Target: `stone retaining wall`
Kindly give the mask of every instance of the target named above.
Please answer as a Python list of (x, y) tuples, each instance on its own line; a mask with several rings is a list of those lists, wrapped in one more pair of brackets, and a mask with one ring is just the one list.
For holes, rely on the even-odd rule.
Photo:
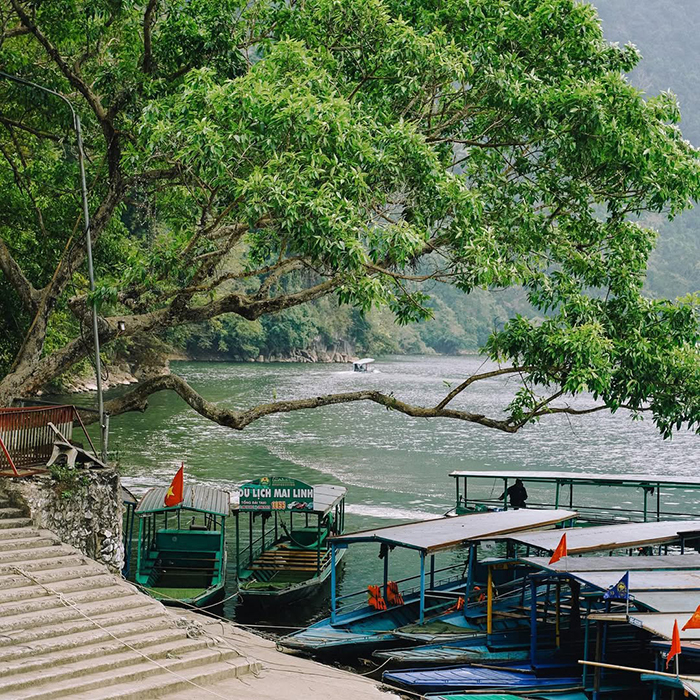
[(117, 471), (109, 469), (78, 469), (67, 479), (60, 481), (47, 474), (22, 479), (0, 478), (0, 487), (7, 495), (12, 505), (23, 510), (32, 520), (34, 525), (54, 532), (62, 541), (75, 547), (89, 557), (108, 566), (115, 573), (120, 573), (124, 562), (124, 550), (122, 536), (122, 519), (123, 509), (120, 480)]

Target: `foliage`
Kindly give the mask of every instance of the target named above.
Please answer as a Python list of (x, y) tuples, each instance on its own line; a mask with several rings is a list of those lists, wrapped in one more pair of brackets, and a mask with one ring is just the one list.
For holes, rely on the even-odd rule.
[[(641, 292), (656, 233), (644, 225), (647, 216), (676, 216), (700, 193), (700, 158), (676, 127), (681, 116), (675, 98), (667, 92), (647, 99), (623, 77), (640, 61), (635, 48), (606, 43), (594, 7), (574, 0), (319, 0), (282, 4), (261, 0), (110, 2), (0, 0), (0, 66), (70, 95), (84, 119), (99, 287), (88, 294), (75, 188), (76, 170), (64, 114), (46, 94), (2, 83), (0, 182), (8, 192), (0, 222), (0, 268), (23, 308), (21, 344), (0, 386), (0, 401), (38, 388), (88, 355), (91, 343), (82, 333), (92, 303), (99, 305), (103, 344), (127, 337), (137, 342), (164, 332), (217, 319), (186, 340), (222, 351), (301, 346), (328, 328), (306, 305), (319, 299), (348, 305), (361, 343), (382, 337), (363, 320), (388, 307), (402, 324), (437, 316), (420, 336), (445, 352), (485, 339), (490, 357), (513, 366), (525, 382), (502, 420), (490, 424), (512, 431), (555, 407), (554, 400), (590, 390), (610, 409), (650, 410), (664, 436), (675, 426), (698, 426), (697, 382), (687, 380), (698, 360), (695, 302), (646, 301)], [(507, 304), (487, 305), (471, 328), (461, 326), (455, 313), (472, 294), (512, 288)], [(196, 409), (232, 425), (243, 424), (216, 412), (179, 385)], [(537, 320), (504, 317), (529, 306)], [(452, 290), (431, 300), (435, 285)], [(535, 387), (550, 389), (549, 396), (537, 397)]]

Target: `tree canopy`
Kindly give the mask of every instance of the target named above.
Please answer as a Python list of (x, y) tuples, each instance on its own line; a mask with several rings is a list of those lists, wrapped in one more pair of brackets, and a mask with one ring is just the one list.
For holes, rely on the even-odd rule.
[[(0, 79), (0, 261), (3, 315), (1, 403), (32, 392), (86, 358), (93, 347), (87, 324), (91, 304), (98, 304), (102, 345), (141, 341), (166, 329), (232, 314), (250, 321), (330, 295), (361, 310), (384, 304), (405, 324), (429, 314), (423, 282), (439, 279), (465, 294), (481, 288), (522, 287), (541, 318), (515, 317), (491, 336), (484, 349), (500, 368), (467, 378), (435, 407), (413, 406), (379, 392), (354, 392), (231, 410), (211, 405), (176, 375), (149, 377), (110, 407), (115, 412), (143, 408), (151, 392), (172, 388), (203, 415), (238, 429), (266, 414), (367, 399), (414, 416), (457, 418), (512, 432), (548, 413), (579, 413), (566, 400), (585, 391), (594, 394), (597, 409), (650, 411), (661, 433), (700, 425), (697, 299), (675, 302), (645, 299), (640, 292), (656, 233), (638, 223), (645, 211), (674, 217), (700, 194), (700, 157), (679, 131), (679, 106), (671, 93), (647, 99), (624, 78), (640, 59), (635, 48), (606, 43), (594, 7), (572, 0), (301, 0), (281, 4), (265, 0), (29, 1), (0, 0), (0, 69), (46, 86), (72, 99), (84, 122), (98, 288), (91, 296), (85, 276), (75, 149), (67, 110), (52, 96)], [(498, 374), (514, 374), (521, 386), (501, 415), (488, 417), (451, 403), (474, 382)]]

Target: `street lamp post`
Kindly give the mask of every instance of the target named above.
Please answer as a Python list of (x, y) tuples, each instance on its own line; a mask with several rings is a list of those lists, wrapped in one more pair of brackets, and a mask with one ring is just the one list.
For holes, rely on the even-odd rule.
[[(0, 71), (0, 77), (24, 85), (37, 89), (55, 96), (62, 100), (70, 109), (73, 119), (73, 127), (76, 134), (82, 199), (85, 240), (86, 240), (89, 282), (91, 293), (95, 291), (94, 271), (92, 249), (87, 187), (86, 182), (81, 125), (80, 119), (71, 102), (63, 95), (50, 89), (27, 80)], [(92, 320), (94, 344), (97, 393), (100, 430), (100, 448), (102, 461), (106, 463), (107, 455), (107, 427), (105, 419), (102, 385), (98, 320), (96, 302), (93, 298), (92, 309)]]

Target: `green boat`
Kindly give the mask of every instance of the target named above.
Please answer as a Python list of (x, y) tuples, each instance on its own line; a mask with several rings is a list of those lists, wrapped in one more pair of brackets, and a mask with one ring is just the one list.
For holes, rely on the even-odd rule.
[(226, 568), (225, 523), (230, 507), (229, 492), (197, 484), (184, 486), (182, 503), (168, 508), (164, 504), (168, 487), (156, 487), (149, 490), (138, 503), (135, 513), (139, 520), (137, 560), (135, 579), (151, 596), (165, 603), (201, 607), (223, 600)]
[[(243, 485), (240, 489), (239, 503), (231, 506), (236, 525), (236, 568), (240, 603), (248, 608), (265, 607), (296, 602), (315, 594), (330, 578), (332, 567), (328, 537), (342, 533), (344, 529), (346, 488), (340, 486), (324, 484), (311, 486), (297, 480), (283, 477), (265, 477)], [(336, 556), (336, 567), (341, 559)]]

